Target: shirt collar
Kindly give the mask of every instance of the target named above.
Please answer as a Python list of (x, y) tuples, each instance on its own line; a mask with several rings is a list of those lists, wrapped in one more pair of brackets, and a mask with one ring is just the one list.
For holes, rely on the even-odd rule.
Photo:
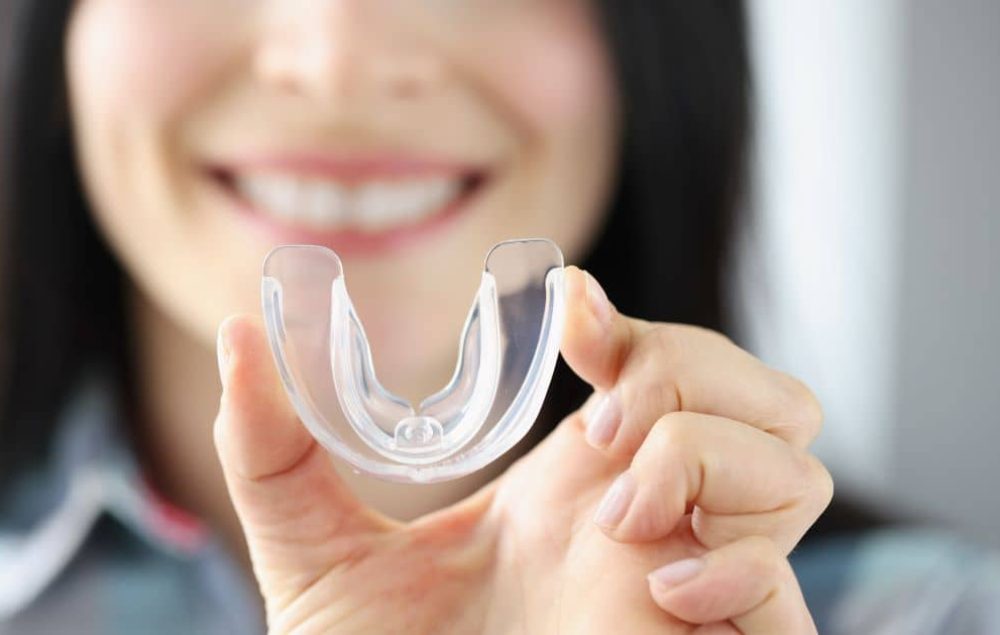
[(103, 374), (93, 373), (83, 381), (59, 419), (53, 451), (46, 463), (18, 478), (6, 495), (0, 516), (0, 621), (26, 607), (54, 581), (83, 546), (98, 519), (105, 514), (110, 515), (152, 547), (174, 557), (190, 558), (199, 554), (207, 547), (211, 537), (206, 525), (187, 512), (171, 504), (151, 487), (122, 433), (122, 422), (116, 392)]

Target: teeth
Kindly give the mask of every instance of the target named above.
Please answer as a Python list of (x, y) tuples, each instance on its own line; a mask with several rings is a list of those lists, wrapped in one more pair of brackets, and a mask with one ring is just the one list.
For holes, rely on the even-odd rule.
[(255, 178), (257, 179), (239, 180), (237, 186), (240, 192), (249, 199), (255, 201), (265, 201), (271, 213), (280, 218), (289, 218), (293, 216), (298, 205), (299, 185), (295, 180), (267, 177)]
[(342, 222), (348, 217), (350, 200), (347, 192), (339, 186), (332, 184), (322, 184), (318, 183), (311, 186), (300, 188), (301, 204), (301, 211), (304, 218), (312, 224), (319, 225)]
[(458, 178), (441, 177), (404, 181), (372, 181), (352, 188), (331, 181), (307, 180), (282, 176), (262, 175), (240, 175), (234, 180), (236, 190), (259, 211), (279, 219), (321, 228), (353, 227), (363, 231), (379, 231), (396, 225), (416, 223), (437, 213), (458, 195), (461, 187)]

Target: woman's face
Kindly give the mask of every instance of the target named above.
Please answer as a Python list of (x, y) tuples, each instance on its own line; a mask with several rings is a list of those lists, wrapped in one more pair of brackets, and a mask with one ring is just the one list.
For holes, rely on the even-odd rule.
[(598, 230), (617, 159), (617, 109), (606, 53), (587, 0), (79, 0), (70, 24), (67, 46), (70, 97), (79, 157), (96, 221), (139, 288), (157, 306), (194, 336), (211, 343), (219, 321), (233, 312), (257, 312), (261, 263), (269, 248), (282, 243), (323, 243), (341, 253), (351, 294), (371, 341), (380, 378), (401, 392), (429, 393), (448, 377), (462, 322), (479, 281), (483, 258), (491, 245), (506, 238), (542, 236), (556, 240), (570, 261), (582, 255)]

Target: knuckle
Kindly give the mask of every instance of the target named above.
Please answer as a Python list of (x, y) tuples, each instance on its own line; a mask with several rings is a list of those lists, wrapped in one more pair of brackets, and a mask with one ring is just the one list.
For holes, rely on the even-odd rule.
[(818, 435), (821, 429), (824, 417), (822, 406), (817, 396), (805, 383), (794, 377), (786, 375), (786, 385), (789, 396), (787, 406), (791, 420), (797, 423), (811, 439)]
[(680, 410), (684, 407), (681, 384), (681, 379), (698, 358), (705, 356), (705, 351), (721, 346), (736, 347), (724, 334), (700, 326), (670, 323), (650, 323), (640, 336), (635, 356), (629, 363), (633, 371), (655, 379), (655, 386), (649, 391), (651, 400), (655, 400), (660, 404), (668, 404), (668, 408)]
[(796, 450), (795, 458), (799, 475), (798, 481), (802, 486), (796, 499), (800, 508), (806, 509), (816, 512), (812, 515), (817, 517), (829, 504), (832, 499), (834, 488), (832, 476), (824, 464), (814, 455), (804, 450)]
[(676, 411), (661, 416), (654, 425), (649, 437), (653, 445), (662, 451), (676, 451), (680, 448), (690, 446), (695, 440), (698, 429), (694, 414), (683, 411)]
[(695, 442), (696, 433), (692, 414), (683, 412), (673, 412), (660, 417), (653, 426), (633, 460), (633, 465), (639, 469), (662, 475), (665, 469), (669, 471), (682, 480), (696, 480), (697, 475), (690, 472), (691, 466), (695, 463), (691, 460), (698, 452)]
[(834, 482), (831, 474), (824, 464), (814, 455), (808, 453), (805, 458), (810, 473), (812, 497), (820, 511), (824, 510), (828, 506), (832, 499), (834, 492)]
[(763, 579), (775, 580), (783, 578), (788, 572), (789, 567), (786, 557), (771, 539), (761, 536), (751, 536), (744, 539), (744, 547), (748, 556), (749, 564), (756, 575)]
[(735, 346), (731, 339), (725, 334), (719, 331), (698, 325), (678, 325), (679, 328), (693, 338), (701, 340), (702, 343), (709, 342), (726, 346)]
[(648, 361), (660, 365), (678, 365), (684, 354), (685, 346), (682, 330), (675, 325), (667, 324), (652, 324), (643, 337), (649, 347), (644, 347), (648, 352)]
[(823, 408), (817, 396), (806, 384), (799, 380), (795, 380), (798, 396), (796, 401), (801, 418), (806, 422), (814, 426), (817, 431), (822, 423), (824, 418)]
[(668, 352), (674, 362), (679, 363), (697, 358), (705, 355), (707, 351), (717, 351), (721, 349), (734, 349), (738, 348), (729, 337), (722, 333), (708, 328), (696, 325), (667, 323), (657, 325), (653, 332), (656, 338), (660, 349)]

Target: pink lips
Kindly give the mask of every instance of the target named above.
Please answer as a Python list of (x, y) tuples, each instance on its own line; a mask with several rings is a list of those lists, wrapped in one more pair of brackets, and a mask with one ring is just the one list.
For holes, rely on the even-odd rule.
[[(208, 170), (209, 176), (221, 189), (242, 221), (253, 231), (263, 235), (266, 241), (273, 244), (314, 244), (326, 246), (343, 255), (374, 255), (399, 248), (440, 232), (465, 210), (488, 179), (485, 169), (450, 162), (397, 156), (354, 156), (348, 157), (306, 153), (287, 155), (267, 155), (213, 163)], [(393, 181), (438, 176), (450, 176), (462, 180), (461, 192), (440, 210), (415, 223), (402, 224), (375, 231), (350, 228), (321, 229), (283, 220), (260, 210), (234, 187), (234, 175), (242, 172), (279, 174), (294, 178), (330, 179), (348, 187), (371, 181)]]

